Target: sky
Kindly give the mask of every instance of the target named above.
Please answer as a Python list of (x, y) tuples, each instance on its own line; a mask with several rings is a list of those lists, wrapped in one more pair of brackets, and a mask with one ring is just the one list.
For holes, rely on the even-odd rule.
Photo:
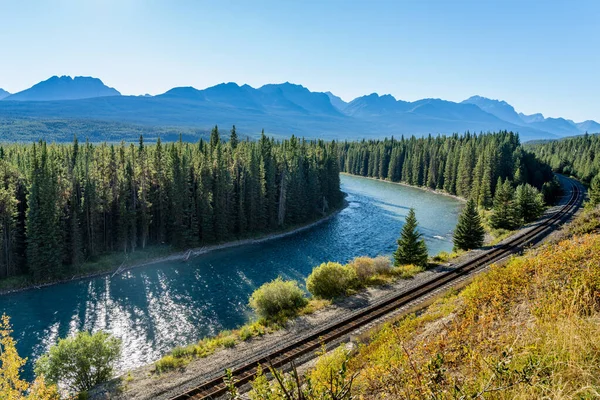
[(160, 94), (175, 86), (193, 86), (200, 89), (224, 82), (245, 83), (255, 87), (268, 83), (292, 82), (303, 85), (313, 91), (330, 91), (346, 100), (375, 92), (410, 101), (429, 97), (457, 101), (476, 95), (504, 100), (526, 114), (541, 112), (547, 117), (565, 117), (578, 121), (600, 118), (600, 1), (504, 0), (414, 0), (344, 0), (205, 1), (197, 0), (38, 0), (22, 1), (0, 0), (0, 87), (14, 94), (54, 75), (94, 76), (125, 94)]

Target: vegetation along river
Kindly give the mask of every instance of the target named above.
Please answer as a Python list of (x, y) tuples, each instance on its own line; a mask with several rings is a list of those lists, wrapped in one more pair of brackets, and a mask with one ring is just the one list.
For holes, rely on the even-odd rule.
[(250, 294), (262, 284), (279, 276), (303, 282), (314, 266), (326, 261), (346, 262), (356, 256), (367, 255), (392, 254), (409, 207), (415, 208), (421, 231), (425, 238), (430, 254), (452, 250), (451, 236), (462, 204), (456, 199), (414, 188), (362, 178), (342, 175), (342, 191), (347, 193), (348, 207), (327, 221), (308, 230), (280, 239), (212, 252), (189, 260), (156, 264), (129, 270), (113, 277), (108, 276), (72, 282), (0, 296), (0, 312), (10, 315), (20, 355), (29, 358), (26, 368), (26, 377), (31, 378), (33, 362), (59, 338), (80, 330), (105, 330), (121, 338), (123, 342), (122, 370), (154, 361), (175, 346), (187, 344), (222, 330), (234, 328), (251, 317), (247, 304)]

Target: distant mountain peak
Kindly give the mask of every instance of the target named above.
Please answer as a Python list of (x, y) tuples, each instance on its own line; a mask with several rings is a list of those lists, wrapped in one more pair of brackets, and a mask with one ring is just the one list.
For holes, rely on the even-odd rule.
[(524, 122), (520, 116), (515, 110), (513, 106), (503, 100), (491, 99), (483, 96), (475, 95), (461, 102), (464, 104), (472, 104), (477, 106), (484, 111), (495, 116), (500, 119), (517, 125), (523, 125)]
[(16, 93), (5, 98), (5, 100), (20, 101), (42, 101), (65, 100), (74, 100), (99, 97), (114, 96), (120, 96), (120, 94), (116, 89), (106, 86), (100, 79), (92, 77), (77, 76), (73, 78), (69, 76), (53, 76), (48, 79), (37, 84), (26, 90)]
[(0, 100), (9, 96), (10, 96), (10, 93), (9, 92), (4, 90), (5, 89), (0, 88)]
[(334, 107), (341, 111), (342, 111), (347, 107), (348, 103), (346, 102), (338, 96), (334, 95), (332, 92), (328, 91), (324, 93), (328, 96), (331, 103)]
[(503, 100), (487, 98), (487, 97), (476, 95), (474, 95), (463, 101), (463, 103), (467, 103), (482, 102), (486, 101), (489, 102), (493, 102), (513, 108), (510, 104)]
[(518, 113), (519, 117), (525, 122), (527, 123), (540, 122), (545, 120), (545, 118), (543, 114), (539, 113), (532, 114), (530, 115), (526, 115), (522, 113)]
[(344, 111), (347, 115), (370, 117), (391, 113), (395, 113), (405, 111), (407, 102), (395, 100), (397, 99), (390, 94), (379, 95), (378, 93), (371, 93), (371, 94), (356, 98), (350, 102)]

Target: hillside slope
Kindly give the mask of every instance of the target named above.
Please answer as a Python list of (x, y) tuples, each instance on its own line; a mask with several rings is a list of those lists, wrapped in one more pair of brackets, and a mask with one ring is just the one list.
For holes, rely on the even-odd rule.
[(515, 258), (505, 266), (492, 267), (490, 271), (478, 277), (459, 294), (451, 294), (438, 301), (419, 316), (411, 315), (394, 324), (386, 326), (374, 334), (370, 343), (362, 347), (350, 361), (350, 372), (357, 372), (353, 391), (362, 399), (395, 398), (400, 399), (434, 398), (438, 399), (471, 398), (502, 399), (575, 398), (584, 399), (600, 397), (600, 348), (597, 343), (600, 331), (600, 236), (597, 232), (600, 210), (587, 210), (569, 230), (577, 235), (556, 244), (549, 244), (524, 256)]

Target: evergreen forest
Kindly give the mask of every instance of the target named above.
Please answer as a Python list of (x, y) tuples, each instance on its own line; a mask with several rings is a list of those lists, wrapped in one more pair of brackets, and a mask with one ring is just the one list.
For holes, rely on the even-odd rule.
[(408, 138), (348, 142), (340, 144), (339, 154), (341, 171), (356, 175), (404, 183), (415, 186), (419, 186), (441, 191), (467, 199), (472, 198), (480, 208), (491, 208), (498, 182), (509, 180), (513, 186), (528, 184), (540, 189), (553, 178), (551, 168), (524, 149), (520, 142), (518, 135), (512, 132), (502, 131), (497, 133), (457, 135), (417, 138), (413, 136)]
[(263, 135), (256, 141), (240, 141), (233, 127), (226, 141), (220, 138), (219, 130), (215, 126), (209, 140), (190, 144), (181, 140), (169, 143), (145, 143), (141, 135), (137, 144), (80, 143), (76, 138), (72, 144), (50, 144), (43, 141), (31, 144), (3, 144), (0, 149), (0, 277), (27, 276), (37, 283), (77, 274), (82, 264), (110, 252), (132, 253), (151, 245), (169, 245), (174, 249), (184, 249), (241, 238), (282, 229), (314, 220), (341, 206), (343, 199), (340, 187), (337, 149), (335, 142), (307, 141), (293, 137), (288, 140), (276, 141)]
[(590, 183), (594, 177), (600, 175), (600, 135), (595, 135), (585, 134), (585, 135), (563, 139), (555, 141), (539, 142), (531, 144), (527, 144), (527, 148), (536, 155), (539, 160), (547, 164), (557, 172), (575, 176), (586, 183)]

